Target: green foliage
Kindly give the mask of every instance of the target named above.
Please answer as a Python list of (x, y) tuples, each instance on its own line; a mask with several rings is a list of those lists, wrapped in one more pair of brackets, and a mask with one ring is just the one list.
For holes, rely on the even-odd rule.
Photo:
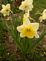
[[(20, 36), (16, 29), (18, 25), (21, 25), (22, 23), (22, 15), (23, 15), (22, 11), (19, 10), (18, 7), (13, 7), (12, 8), (13, 14), (11, 16), (12, 20), (6, 21), (8, 20), (6, 20), (2, 17), (0, 20), (0, 56), (4, 54), (6, 52), (4, 42), (4, 36), (3, 35), (4, 31), (6, 31), (10, 32), (10, 33), (15, 41), (16, 42), (16, 46), (20, 49), (23, 54), (26, 55), (32, 53), (34, 60), (32, 61), (37, 61), (38, 58), (39, 60), (38, 61), (42, 60), (40, 59), (41, 57), (41, 55), (39, 54), (34, 53), (34, 54), (31, 52), (33, 49), (34, 48), (41, 42), (44, 37), (45, 34), (46, 36), (46, 30), (43, 30), (43, 32), (40, 36), (40, 38), (36, 39), (32, 38), (34, 39), (22, 38), (20, 38)], [(46, 1), (44, 0), (34, 0), (34, 4), (33, 2), (34, 6), (33, 11), (29, 13), (33, 14), (31, 16), (36, 20), (40, 17), (37, 18), (36, 16), (38, 16), (40, 12), (41, 13), (43, 10), (44, 9), (46, 8)], [(10, 3), (11, 5), (12, 6), (12, 4), (15, 0), (14, 1), (8, 0), (4, 0), (6, 1), (2, 0), (4, 1), (0, 4), (5, 4)], [(15, 61), (13, 57), (13, 56), (11, 58), (11, 55), (9, 61), (11, 60), (11, 61)], [(17, 11), (19, 15), (18, 16), (14, 16), (14, 13), (17, 13)], [(13, 60), (11, 59), (13, 58)], [(37, 14), (38, 15), (36, 15), (36, 14)], [(2, 18), (3, 18), (3, 19), (2, 20)], [(39, 21), (38, 20), (38, 22), (39, 22)], [(35, 58), (36, 58), (36, 59), (35, 60)], [(7, 60), (6, 59), (6, 61), (7, 61)]]

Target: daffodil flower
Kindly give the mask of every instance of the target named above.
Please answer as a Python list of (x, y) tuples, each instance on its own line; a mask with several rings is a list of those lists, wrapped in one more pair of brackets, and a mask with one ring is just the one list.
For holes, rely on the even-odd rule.
[(2, 8), (0, 12), (1, 13), (5, 16), (7, 16), (8, 14), (8, 17), (11, 10), (10, 9), (10, 4), (6, 4), (8, 5), (2, 5)]
[(23, 0), (19, 8), (19, 9), (24, 11), (27, 12), (32, 10), (33, 6), (33, 0), (25, 0), (24, 2)]
[(31, 20), (35, 20), (31, 17), (30, 18), (29, 12), (29, 11), (23, 15), (23, 23), (28, 22), (30, 22), (29, 19)]
[(33, 37), (39, 38), (38, 32), (37, 31), (39, 28), (39, 23), (26, 23), (22, 24), (22, 25), (17, 27), (17, 31), (20, 32), (20, 37), (25, 38), (23, 37), (31, 38), (35, 38)]
[(23, 23), (27, 22), (31, 22), (29, 20), (29, 11), (23, 15)]
[(43, 19), (44, 21), (46, 18), (46, 10), (45, 8), (42, 14), (42, 17), (41, 15), (39, 19), (41, 23)]

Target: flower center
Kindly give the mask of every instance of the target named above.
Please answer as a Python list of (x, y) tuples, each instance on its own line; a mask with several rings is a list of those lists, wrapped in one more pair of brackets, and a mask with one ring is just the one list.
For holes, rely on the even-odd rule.
[(27, 28), (26, 31), (29, 32), (32, 30)]
[(33, 28), (28, 26), (27, 28), (26, 26), (26, 28), (22, 30), (23, 34), (27, 37), (28, 36), (34, 36), (35, 34), (35, 32)]
[(31, 34), (32, 30), (28, 28), (26, 29), (25, 30), (26, 35), (27, 35)]
[(5, 11), (10, 11), (8, 9)]
[(28, 9), (28, 4), (24, 4), (24, 8), (27, 9)]
[(26, 8), (29, 6), (25, 5), (25, 9)]

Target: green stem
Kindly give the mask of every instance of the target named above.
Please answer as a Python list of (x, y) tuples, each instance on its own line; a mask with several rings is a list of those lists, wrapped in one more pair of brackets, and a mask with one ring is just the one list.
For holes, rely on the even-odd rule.
[(39, 39), (33, 40), (33, 42), (31, 44), (30, 49), (29, 47), (28, 52), (29, 54), (31, 50), (38, 45), (40, 41), (42, 41), (45, 35), (46, 35), (46, 31), (44, 31), (41, 35)]

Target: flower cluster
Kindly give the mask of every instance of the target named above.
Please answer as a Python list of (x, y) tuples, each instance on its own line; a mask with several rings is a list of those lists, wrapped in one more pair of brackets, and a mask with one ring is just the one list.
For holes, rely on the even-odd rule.
[[(24, 0), (26, 1), (22, 1), (20, 7), (19, 5), (19, 9), (24, 11), (23, 20), (23, 21), (22, 25), (18, 26), (17, 27), (17, 31), (20, 32), (20, 37), (23, 37), (21, 38), (25, 37), (30, 38), (35, 38), (33, 37), (38, 38), (39, 38), (38, 31), (39, 27), (39, 23), (36, 22), (32, 23), (31, 22), (29, 18), (30, 17), (30, 13), (28, 12), (32, 11), (33, 7), (33, 0)], [(2, 9), (0, 10), (0, 14), (1, 13), (5, 16), (9, 16), (9, 15), (11, 11), (11, 9), (10, 4), (5, 4), (7, 5), (2, 5)], [(45, 20), (46, 18), (46, 9), (45, 9), (42, 14), (42, 16), (40, 16), (39, 20), (40, 18), (40, 22), (42, 22), (42, 20)]]
[(21, 38), (25, 37), (30, 38), (35, 38), (33, 37), (39, 38), (38, 32), (37, 31), (39, 28), (39, 23), (34, 22), (36, 23), (31, 23), (29, 19), (29, 12), (32, 10), (33, 6), (33, 0), (25, 0), (24, 2), (23, 0), (19, 8), (20, 9), (25, 11), (23, 18), (23, 24), (17, 27), (18, 32), (20, 32), (20, 37), (23, 37)]

